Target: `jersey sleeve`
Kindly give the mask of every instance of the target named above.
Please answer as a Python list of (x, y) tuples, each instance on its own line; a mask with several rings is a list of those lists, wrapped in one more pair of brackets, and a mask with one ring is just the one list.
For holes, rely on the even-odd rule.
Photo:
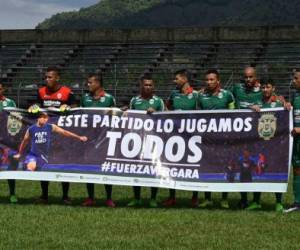
[(228, 109), (235, 109), (235, 99), (232, 93), (233, 92), (228, 91)]
[(77, 103), (74, 93), (71, 91), (69, 94), (69, 95), (68, 99), (67, 104), (71, 106), (72, 105), (76, 105), (77, 107)]
[(109, 107), (116, 107), (116, 101), (114, 97), (112, 95), (111, 98), (111, 106)]
[(134, 109), (134, 105), (135, 99), (134, 97), (130, 100), (129, 109)]
[(165, 110), (165, 106), (164, 102), (160, 97), (159, 99), (159, 103), (160, 103), (158, 112), (159, 111), (164, 111)]

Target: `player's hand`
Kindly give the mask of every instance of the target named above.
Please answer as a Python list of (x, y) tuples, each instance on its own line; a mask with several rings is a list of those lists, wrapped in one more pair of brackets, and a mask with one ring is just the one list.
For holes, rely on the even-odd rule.
[(81, 142), (85, 142), (89, 139), (85, 136), (80, 136), (79, 139)]
[(292, 129), (291, 134), (293, 137), (298, 135), (300, 132), (300, 128), (296, 127), (298, 128), (293, 128), (293, 131)]
[(285, 102), (284, 104), (284, 108), (289, 111), (292, 109), (292, 106), (290, 102)]
[(62, 104), (64, 105), (61, 105), (59, 110), (61, 111), (59, 112), (66, 112), (70, 110), (72, 108), (68, 105), (66, 104)]
[(128, 110), (130, 108), (128, 106), (124, 106), (120, 108), (121, 112), (122, 110), (123, 112)]
[(37, 104), (33, 104), (35, 105), (31, 105), (28, 109), (28, 112), (34, 114), (36, 114), (40, 112), (40, 108)]
[(249, 107), (252, 108), (250, 109), (256, 112), (260, 112), (260, 107), (257, 105), (253, 105)]
[(154, 110), (156, 109), (154, 109), (150, 107), (150, 108), (147, 109), (147, 114), (151, 114), (156, 111)]
[(16, 160), (19, 160), (21, 158), (21, 154), (16, 154), (12, 157)]

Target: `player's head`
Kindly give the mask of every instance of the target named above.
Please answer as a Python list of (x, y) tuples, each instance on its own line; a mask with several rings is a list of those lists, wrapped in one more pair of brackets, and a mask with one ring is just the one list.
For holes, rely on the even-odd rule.
[(57, 86), (60, 79), (60, 73), (58, 68), (56, 67), (48, 67), (46, 71), (45, 78), (47, 86), (49, 89), (53, 89)]
[(37, 122), (39, 126), (43, 126), (48, 122), (49, 118), (48, 114), (44, 112), (40, 112), (38, 116)]
[(3, 84), (0, 80), (0, 97), (2, 97), (4, 93), (5, 89)]
[(174, 73), (174, 83), (176, 83), (177, 88), (180, 89), (186, 84), (189, 83), (190, 79), (190, 73), (185, 69), (181, 69), (183, 70), (179, 70)]
[(273, 80), (271, 79), (262, 79), (261, 84), (262, 89), (264, 97), (268, 98), (272, 96), (275, 91), (275, 85)]
[(98, 74), (93, 73), (88, 76), (87, 83), (88, 89), (90, 93), (94, 93), (98, 90), (102, 88), (102, 83), (103, 81), (102, 74), (98, 73)]
[(244, 80), (247, 86), (250, 87), (254, 87), (257, 81), (257, 77), (255, 68), (253, 67), (246, 67), (244, 70)]
[(296, 89), (300, 89), (300, 69), (295, 69), (294, 71), (293, 82), (294, 86)]
[(250, 151), (246, 149), (243, 151), (243, 156), (246, 160), (247, 159), (250, 157)]
[(144, 96), (152, 96), (154, 91), (154, 82), (151, 74), (147, 73), (140, 78), (140, 87), (141, 95)]
[(214, 69), (209, 69), (211, 70), (206, 71), (205, 76), (205, 81), (207, 86), (207, 90), (211, 92), (213, 92), (217, 89), (220, 88), (220, 76), (218, 71)]

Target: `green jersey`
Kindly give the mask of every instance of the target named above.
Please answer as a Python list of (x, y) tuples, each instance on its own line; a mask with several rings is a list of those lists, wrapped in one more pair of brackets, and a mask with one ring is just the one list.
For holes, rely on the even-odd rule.
[(293, 112), (294, 123), (294, 127), (300, 127), (300, 90), (298, 90), (294, 92), (292, 100)]
[(207, 110), (226, 109), (234, 109), (234, 98), (231, 92), (223, 89), (220, 89), (218, 95), (213, 95), (209, 92), (199, 93), (198, 100), (199, 108), (202, 109)]
[(112, 107), (116, 106), (114, 97), (111, 95), (105, 92), (102, 92), (100, 96), (100, 98), (94, 98), (91, 94), (87, 93), (84, 95), (83, 96), (81, 100), (81, 106), (84, 107)]
[(168, 99), (169, 105), (171, 110), (196, 110), (198, 105), (197, 106), (198, 96), (198, 92), (193, 90), (194, 89), (190, 88), (187, 94), (181, 93), (180, 91), (176, 90), (172, 91), (170, 96)]
[(0, 101), (0, 111), (4, 110), (3, 109), (3, 108), (12, 107), (16, 107), (16, 106), (15, 102), (11, 99), (5, 97), (1, 100)]
[(268, 102), (263, 101), (262, 108), (272, 108), (283, 107), (283, 104), (278, 97), (279, 96), (274, 95), (273, 94)]
[(247, 109), (254, 105), (262, 106), (262, 103), (263, 95), (261, 90), (260, 87), (254, 87), (250, 89), (245, 88), (245, 84), (235, 84), (232, 89), (232, 92), (235, 98), (236, 106), (237, 109)]
[(146, 110), (150, 108), (152, 108), (156, 111), (162, 111), (165, 109), (163, 100), (159, 97), (154, 95), (153, 97), (149, 99), (145, 99), (140, 96), (133, 97), (130, 102), (130, 109), (139, 110)]

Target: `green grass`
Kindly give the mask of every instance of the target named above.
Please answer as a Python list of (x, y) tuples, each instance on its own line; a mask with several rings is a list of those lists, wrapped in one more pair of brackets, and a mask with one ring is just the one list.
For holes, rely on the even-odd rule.
[[(263, 210), (258, 212), (249, 212), (236, 210), (235, 206), (239, 199), (239, 194), (230, 194), (231, 209), (227, 211), (217, 208), (209, 210), (193, 209), (189, 208), (191, 192), (178, 191), (178, 207), (170, 209), (159, 208), (155, 209), (147, 208), (146, 201), (144, 208), (134, 209), (125, 207), (132, 196), (131, 187), (114, 187), (113, 197), (118, 206), (115, 210), (104, 207), (104, 189), (102, 185), (96, 185), (96, 194), (99, 199), (96, 208), (85, 208), (80, 206), (86, 194), (85, 184), (71, 184), (71, 195), (75, 204), (71, 206), (61, 205), (60, 200), (61, 189), (59, 183), (50, 183), (50, 205), (34, 205), (34, 201), (40, 194), (39, 182), (17, 181), (17, 192), (20, 204), (14, 205), (9, 204), (7, 193), (8, 189), (6, 181), (1, 181), (0, 186), (0, 249), (153, 249), (273, 249), (299, 249), (298, 241), (300, 233), (300, 213), (278, 214), (274, 210), (274, 194), (262, 194), (262, 200)], [(285, 206), (292, 202), (292, 194), (290, 190), (284, 197)], [(159, 202), (168, 196), (167, 190), (161, 189), (159, 193)], [(143, 197), (149, 197), (149, 189), (143, 188)], [(220, 198), (220, 194), (213, 194), (216, 204)]]

